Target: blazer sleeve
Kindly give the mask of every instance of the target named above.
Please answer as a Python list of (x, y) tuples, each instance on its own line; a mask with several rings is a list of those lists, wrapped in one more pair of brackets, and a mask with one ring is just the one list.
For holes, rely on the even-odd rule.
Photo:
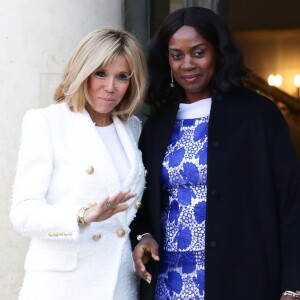
[(282, 262), (282, 291), (287, 290), (300, 290), (300, 224), (300, 166), (291, 142), (287, 126), (284, 126), (278, 131), (277, 136), (272, 148), (271, 157), (273, 160), (273, 164), (277, 193), (279, 195), (280, 203), (280, 220), (281, 240)]
[(47, 239), (76, 239), (79, 233), (79, 227), (77, 223), (77, 217), (80, 207), (64, 204), (52, 205), (47, 202), (47, 192), (48, 188), (51, 183), (51, 175), (53, 167), (53, 150), (51, 138), (51, 132), (46, 117), (42, 114), (41, 110), (30, 110), (25, 115), (23, 119), (22, 128), (21, 143), (19, 151), (15, 181), (13, 186), (12, 201), (10, 216), (11, 221), (16, 231), (25, 236), (36, 237)]

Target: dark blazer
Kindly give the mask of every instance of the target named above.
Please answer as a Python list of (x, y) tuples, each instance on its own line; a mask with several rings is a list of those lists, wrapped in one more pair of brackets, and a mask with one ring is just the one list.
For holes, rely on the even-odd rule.
[[(282, 115), (273, 102), (258, 94), (245, 89), (241, 89), (232, 93), (223, 93), (213, 97), (209, 124), (208, 143), (208, 161), (205, 268), (205, 300), (212, 300), (278, 300), (283, 290), (300, 290), (300, 183), (299, 164), (289, 137), (288, 128)], [(146, 180), (147, 184), (140, 211), (132, 224), (132, 244), (136, 244), (136, 235), (147, 232), (152, 234), (162, 248), (162, 236), (160, 224), (161, 194), (160, 172), (161, 166), (179, 105), (175, 105), (171, 109), (148, 119), (143, 129), (140, 141), (144, 164), (148, 172)], [(151, 285), (142, 280), (140, 287), (140, 300), (152, 300), (159, 263), (152, 263), (147, 266), (153, 276)]]

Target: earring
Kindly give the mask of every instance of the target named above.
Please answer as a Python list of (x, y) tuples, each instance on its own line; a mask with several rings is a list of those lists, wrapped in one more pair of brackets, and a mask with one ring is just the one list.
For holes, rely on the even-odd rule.
[(173, 88), (174, 87), (174, 83), (172, 71), (171, 69), (171, 80), (170, 87)]

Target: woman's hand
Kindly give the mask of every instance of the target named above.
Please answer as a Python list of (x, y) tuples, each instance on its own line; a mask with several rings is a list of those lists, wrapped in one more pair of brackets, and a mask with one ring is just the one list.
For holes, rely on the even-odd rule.
[(143, 236), (142, 240), (137, 244), (133, 252), (133, 257), (135, 265), (136, 271), (141, 278), (145, 280), (150, 284), (152, 279), (152, 278), (151, 274), (147, 272), (146, 267), (145, 265), (152, 259), (159, 262), (158, 245), (154, 238), (150, 234), (146, 234), (148, 235)]
[(97, 204), (87, 209), (84, 214), (83, 219), (85, 223), (98, 222), (103, 221), (120, 212), (127, 210), (129, 206), (125, 202), (133, 197), (137, 196), (136, 195), (135, 193), (131, 193), (129, 189), (128, 191), (124, 192), (119, 192), (115, 195), (114, 196), (105, 198), (104, 200)]

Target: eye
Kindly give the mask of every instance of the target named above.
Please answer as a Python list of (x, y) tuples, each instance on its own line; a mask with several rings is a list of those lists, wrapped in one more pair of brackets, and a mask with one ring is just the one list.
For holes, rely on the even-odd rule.
[(100, 70), (96, 72), (95, 75), (96, 76), (100, 78), (106, 77), (106, 73), (104, 71)]
[(128, 75), (124, 73), (120, 73), (120, 74), (116, 76), (117, 79), (123, 81), (125, 81), (129, 79), (129, 76)]
[(182, 56), (181, 53), (176, 53), (178, 52), (174, 53), (170, 53), (170, 55), (171, 59), (175, 60), (179, 60)]
[(197, 50), (192, 54), (196, 57), (203, 57), (205, 53), (203, 50)]

